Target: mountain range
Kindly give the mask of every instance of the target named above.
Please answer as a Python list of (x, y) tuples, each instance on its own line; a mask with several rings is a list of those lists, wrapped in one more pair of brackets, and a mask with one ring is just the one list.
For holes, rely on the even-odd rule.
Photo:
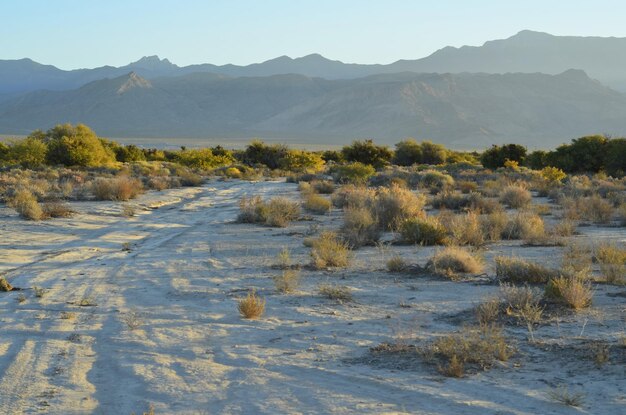
[(66, 71), (28, 59), (0, 61), (0, 133), (23, 134), (37, 128), (47, 128), (59, 122), (83, 122), (95, 128), (99, 134), (116, 137), (258, 137), (331, 142), (368, 137), (389, 143), (409, 136), (428, 138), (461, 148), (475, 148), (494, 143), (516, 141), (533, 146), (552, 146), (582, 134), (604, 132), (620, 135), (626, 134), (626, 74), (622, 69), (626, 63), (626, 38), (555, 36), (539, 32), (523, 31), (507, 39), (490, 41), (481, 46), (446, 47), (422, 59), (398, 61), (387, 65), (348, 64), (327, 59), (316, 54), (294, 59), (285, 56), (249, 66), (203, 64), (180, 67), (156, 56), (146, 57), (123, 67), (105, 67)]

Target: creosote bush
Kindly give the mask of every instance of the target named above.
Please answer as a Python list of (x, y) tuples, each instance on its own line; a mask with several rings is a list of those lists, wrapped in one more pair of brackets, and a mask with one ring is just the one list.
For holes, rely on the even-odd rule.
[(340, 239), (334, 232), (324, 231), (317, 238), (312, 241), (311, 256), (312, 260), (311, 265), (316, 269), (322, 269), (332, 267), (347, 267), (351, 261), (351, 253), (348, 244)]
[(520, 258), (499, 256), (495, 258), (496, 268), (496, 277), (501, 281), (519, 284), (534, 284), (547, 283), (550, 279), (560, 275), (557, 270), (550, 269), (543, 266)]
[(257, 319), (261, 317), (264, 313), (265, 309), (266, 300), (260, 297), (254, 292), (250, 292), (246, 297), (238, 302), (238, 309), (242, 317), (248, 319)]
[(482, 272), (484, 266), (481, 259), (467, 249), (451, 246), (440, 250), (435, 253), (428, 263), (427, 268), (435, 274), (445, 276), (454, 279), (461, 274), (471, 273), (476, 274)]
[(405, 243), (427, 245), (443, 245), (446, 241), (446, 229), (440, 222), (438, 218), (430, 216), (426, 216), (421, 218), (413, 218), (405, 220), (400, 227), (401, 240)]

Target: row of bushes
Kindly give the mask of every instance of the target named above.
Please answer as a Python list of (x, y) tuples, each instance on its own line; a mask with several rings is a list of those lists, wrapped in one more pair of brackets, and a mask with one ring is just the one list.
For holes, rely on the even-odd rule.
[(595, 173), (603, 171), (612, 176), (620, 177), (626, 175), (626, 138), (611, 138), (601, 135), (594, 135), (574, 139), (568, 144), (564, 144), (551, 151), (536, 150), (528, 154), (525, 147), (517, 144), (509, 144), (501, 146), (495, 145), (481, 154), (480, 161), (484, 167), (493, 169), (505, 166), (507, 162), (514, 162), (537, 170), (547, 167), (556, 167), (568, 173)]

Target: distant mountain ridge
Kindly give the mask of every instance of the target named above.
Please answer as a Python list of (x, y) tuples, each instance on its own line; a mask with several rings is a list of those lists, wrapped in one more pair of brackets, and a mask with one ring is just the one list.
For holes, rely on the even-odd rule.
[(58, 90), (74, 89), (93, 81), (106, 78), (116, 78), (132, 71), (147, 79), (180, 76), (196, 72), (208, 72), (235, 77), (246, 76), (257, 77), (292, 73), (328, 79), (353, 79), (377, 74), (406, 72), (429, 73), (507, 73), (512, 72), (558, 74), (570, 69), (583, 69), (590, 77), (620, 91), (626, 91), (626, 73), (623, 69), (626, 64), (626, 38), (581, 37), (575, 36), (554, 36), (550, 34), (526, 30), (506, 39), (487, 41), (481, 46), (445, 47), (424, 58), (412, 60), (402, 60), (386, 65), (349, 64), (325, 58), (317, 53), (294, 59), (283, 56), (263, 62), (244, 66), (203, 64), (180, 67), (165, 59), (149, 56), (121, 67), (104, 66), (100, 68), (65, 71), (50, 65), (43, 65), (29, 59), (11, 60), (0, 60), (0, 100), (23, 93), (41, 89)]
[(16, 134), (25, 134), (37, 128), (46, 129), (59, 122), (86, 123), (102, 135), (112, 137), (263, 137), (332, 143), (347, 142), (356, 138), (373, 138), (380, 142), (392, 144), (406, 137), (429, 138), (456, 148), (475, 149), (494, 143), (519, 142), (536, 147), (552, 147), (580, 135), (601, 132), (626, 135), (626, 96), (591, 79), (581, 70), (569, 70), (559, 75), (533, 74), (419, 74), (410, 72), (374, 75), (362, 78), (329, 80), (294, 74), (237, 78), (211, 73), (193, 73), (183, 76), (146, 79), (133, 72), (120, 77), (95, 81), (70, 91), (37, 91), (0, 103), (0, 131)]

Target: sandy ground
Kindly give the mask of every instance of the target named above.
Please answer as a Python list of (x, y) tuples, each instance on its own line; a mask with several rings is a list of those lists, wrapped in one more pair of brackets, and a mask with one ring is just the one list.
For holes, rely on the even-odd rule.
[[(445, 378), (415, 355), (393, 358), (371, 356), (369, 348), (382, 342), (402, 340), (423, 345), (436, 336), (459, 329), (458, 317), (499, 288), (482, 280), (461, 282), (386, 273), (384, 263), (394, 251), (414, 263), (424, 264), (434, 249), (409, 246), (359, 249), (355, 254), (355, 264), (346, 270), (332, 272), (303, 270), (299, 291), (289, 295), (276, 294), (271, 277), (279, 273), (271, 267), (279, 250), (289, 246), (295, 262), (308, 263), (308, 249), (301, 244), (306, 233), (340, 225), (340, 212), (296, 223), (283, 230), (233, 222), (238, 212), (238, 200), (245, 195), (298, 197), (295, 185), (276, 182), (210, 182), (204, 186), (146, 194), (132, 203), (139, 212), (133, 219), (120, 217), (121, 204), (102, 202), (73, 203), (75, 217), (36, 223), (20, 220), (10, 209), (0, 206), (0, 269), (12, 284), (26, 290), (0, 294), (0, 414), (127, 414), (144, 411), (152, 404), (156, 414), (276, 414), (280, 413), (389, 414), (626, 414), (626, 350), (616, 345), (626, 328), (625, 288), (598, 284), (592, 308), (536, 329), (537, 344), (529, 344), (525, 327), (506, 328), (518, 351), (512, 359), (498, 367), (460, 379)], [(561, 260), (559, 247), (528, 248), (512, 243), (489, 246), (484, 256), (489, 261), (496, 254), (515, 254), (557, 267)], [(267, 299), (266, 316), (258, 322), (240, 319), (235, 304), (252, 288)], [(328, 282), (351, 286), (356, 301), (339, 305), (316, 294), (318, 285)], [(585, 394), (583, 408), (575, 409), (553, 402), (545, 393), (557, 385)], [(585, 344), (591, 340), (611, 341), (611, 361), (599, 368), (585, 353)], [(612, 239), (626, 243), (626, 228), (583, 228), (580, 240)], [(45, 288), (45, 296), (37, 298), (32, 286)], [(130, 251), (122, 251), (123, 243), (130, 243)], [(130, 329), (128, 322), (137, 322), (138, 328)]]

